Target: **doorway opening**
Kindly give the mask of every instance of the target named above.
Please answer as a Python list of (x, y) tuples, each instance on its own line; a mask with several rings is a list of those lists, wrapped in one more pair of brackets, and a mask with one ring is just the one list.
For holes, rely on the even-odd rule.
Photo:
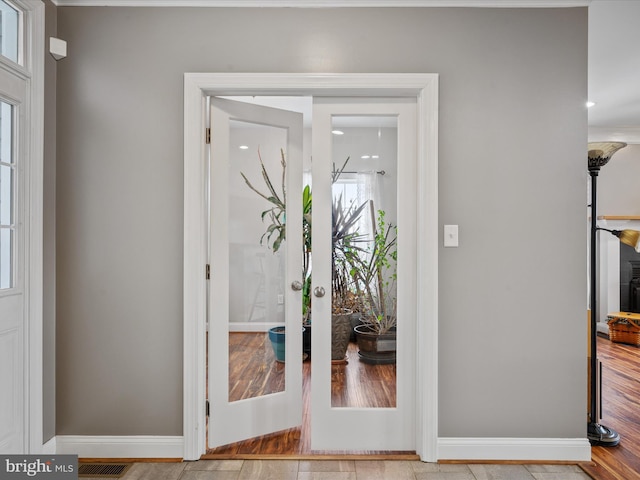
[[(416, 311), (415, 334), (410, 338), (414, 345), (422, 345), (414, 362), (418, 370), (415, 383), (408, 394), (398, 392), (399, 397), (415, 399), (415, 430), (412, 434), (411, 444), (422, 460), (436, 461), (437, 337), (436, 333), (437, 317), (437, 177), (436, 173), (437, 131), (437, 75), (344, 75), (332, 76), (236, 74), (186, 74), (185, 79), (185, 244), (193, 248), (185, 249), (185, 458), (200, 458), (205, 448), (203, 435), (197, 433), (205, 431), (204, 398), (206, 388), (204, 364), (207, 349), (204, 342), (206, 293), (201, 284), (201, 276), (194, 273), (206, 263), (208, 246), (201, 235), (207, 230), (202, 221), (206, 207), (202, 202), (206, 191), (201, 160), (205, 157), (206, 149), (201, 142), (204, 123), (202, 103), (203, 95), (308, 94), (317, 97), (337, 96), (341, 98), (357, 96), (413, 98), (413, 104), (418, 106), (418, 114), (412, 114), (418, 125), (413, 134), (413, 146), (417, 148), (415, 170), (409, 181), (423, 187), (415, 203), (425, 207), (415, 223), (414, 238), (420, 235), (422, 248), (411, 260), (416, 266), (416, 279), (412, 282), (422, 293), (413, 301)], [(319, 162), (314, 162), (314, 198), (326, 195), (317, 210), (327, 207), (324, 215), (330, 223), (331, 190), (329, 181), (331, 166), (318, 167)], [(356, 417), (363, 414), (360, 408), (345, 409), (335, 408), (329, 399), (329, 418), (344, 424), (344, 414)], [(322, 347), (316, 350), (316, 339), (331, 337), (329, 330), (324, 331), (324, 324), (314, 327), (312, 358), (324, 354)], [(313, 382), (322, 377), (328, 379), (332, 377), (331, 362), (320, 362), (319, 366), (314, 364)], [(323, 293), (317, 294), (314, 303), (314, 320), (332, 305), (323, 303)], [(331, 268), (323, 272), (315, 265), (318, 271), (318, 284), (313, 292), (322, 291), (323, 282), (330, 279)], [(352, 451), (390, 450), (372, 448), (354, 449), (348, 440), (345, 448), (338, 442), (337, 449)], [(393, 415), (398, 407), (384, 407), (370, 410), (377, 411), (376, 415)], [(318, 241), (313, 250), (330, 252), (331, 241), (321, 244), (327, 239)], [(371, 431), (384, 434), (391, 421), (386, 424), (374, 425)], [(325, 124), (326, 135), (330, 135), (332, 116), (328, 115)], [(314, 142), (314, 159), (325, 155), (315, 155), (317, 150)], [(331, 394), (326, 381), (325, 389), (329, 398)], [(311, 402), (320, 403), (315, 395)], [(337, 114), (345, 116), (350, 110)], [(425, 345), (434, 346), (425, 351)], [(315, 451), (324, 451), (322, 446)]]
[[(294, 427), (226, 445), (225, 440), (245, 437), (236, 418), (231, 424), (216, 418), (208, 423), (216, 438), (208, 438), (208, 456), (269, 455), (309, 455), (347, 453), (373, 454), (380, 453), (416, 457), (414, 451), (358, 450), (325, 451), (312, 447), (312, 415), (332, 415), (311, 405), (311, 396), (318, 400), (321, 385), (311, 380), (312, 365), (321, 352), (311, 349), (311, 333), (322, 319), (317, 311), (312, 315), (311, 285), (317, 285), (312, 266), (323, 260), (311, 251), (312, 202), (317, 212), (322, 195), (314, 188), (310, 142), (314, 134), (311, 117), (312, 97), (256, 97), (211, 98), (211, 191), (211, 236), (224, 237), (212, 239), (212, 271), (223, 273), (223, 286), (216, 281), (211, 282), (210, 309), (228, 314), (228, 321), (211, 320), (218, 337), (211, 356), (229, 367), (213, 366), (210, 384), (217, 393), (228, 385), (227, 398), (212, 397), (212, 411), (229, 416), (276, 415), (281, 405), (264, 397), (286, 397), (293, 389), (293, 398), (284, 407), (292, 421), (254, 427), (256, 433), (298, 423)], [(397, 192), (398, 173), (412, 171), (414, 150), (399, 144), (397, 116), (332, 114), (331, 134), (323, 140), (331, 144), (331, 167), (319, 175), (331, 176), (331, 287), (332, 310), (330, 392), (330, 409), (366, 409), (413, 410), (411, 394), (404, 395), (404, 403), (397, 404), (397, 362), (403, 370), (412, 370), (412, 355), (401, 355), (400, 363), (396, 361), (396, 343), (407, 350), (407, 341), (396, 341), (397, 329), (413, 339), (413, 320), (410, 307), (396, 308), (399, 299), (405, 300), (408, 295), (397, 295), (397, 285), (409, 290), (415, 282), (397, 276), (398, 243), (403, 246), (401, 269), (407, 277), (406, 259), (415, 257), (406, 238), (411, 229), (401, 224), (402, 233), (398, 242), (398, 200), (412, 206), (416, 201)], [(284, 332), (289, 300), (287, 285), (300, 280), (303, 284), (302, 307), (294, 305), (293, 326), (302, 324), (302, 366), (297, 352), (284, 358), (285, 348), (273, 345), (275, 332)], [(293, 280), (286, 279), (294, 213), (289, 207), (301, 182), (290, 173), (302, 174), (302, 274), (294, 272)], [(373, 103), (365, 111), (385, 112), (389, 107), (371, 99), (360, 99), (356, 105), (342, 99), (317, 106), (320, 111), (361, 112), (362, 102)], [(287, 120), (279, 119), (285, 111), (302, 113), (303, 138), (300, 150), (297, 127), (286, 132)], [(415, 114), (409, 100), (395, 101), (401, 105), (388, 111)], [(414, 390), (410, 371), (400, 376), (405, 392)], [(302, 372), (302, 388), (297, 390), (298, 375), (288, 375), (289, 363)], [(411, 130), (414, 123), (403, 117), (403, 128)], [(409, 416), (394, 413), (398, 425)], [(400, 431), (410, 432), (412, 419)], [(379, 416), (370, 415), (362, 420), (377, 421)], [(397, 321), (396, 311), (402, 312), (402, 321)], [(294, 246), (294, 255), (301, 255), (298, 246)], [(220, 430), (239, 430), (219, 435)], [(295, 417), (301, 403), (302, 416)], [(219, 194), (228, 187), (228, 197)], [(228, 328), (228, 343), (222, 338)], [(399, 434), (387, 431), (387, 438)], [(313, 233), (320, 225), (315, 219)], [(264, 105), (279, 110), (266, 111)], [(405, 165), (398, 167), (400, 155)], [(217, 353), (227, 350), (227, 358)]]

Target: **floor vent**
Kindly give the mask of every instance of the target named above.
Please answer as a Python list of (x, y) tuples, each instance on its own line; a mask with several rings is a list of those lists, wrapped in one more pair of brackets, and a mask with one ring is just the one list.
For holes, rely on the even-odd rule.
[(80, 464), (79, 466), (78, 473), (79, 477), (102, 478), (119, 478), (123, 476), (131, 466), (133, 464), (127, 463), (128, 464), (118, 463), (99, 463), (97, 464)]

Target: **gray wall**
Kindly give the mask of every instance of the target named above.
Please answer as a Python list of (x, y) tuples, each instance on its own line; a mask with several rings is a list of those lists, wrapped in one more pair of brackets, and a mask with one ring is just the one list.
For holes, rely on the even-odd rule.
[[(56, 304), (55, 300), (56, 290), (56, 210), (56, 204), (55, 200), (56, 190), (56, 87), (57, 71), (56, 62), (52, 56), (45, 53), (45, 105), (44, 109), (45, 119), (44, 144), (44, 183), (43, 200), (44, 206), (43, 239), (44, 244), (43, 259), (43, 437), (45, 442), (55, 436), (55, 420), (56, 416), (55, 405), (55, 389), (56, 373), (55, 360), (56, 350), (55, 345), (56, 337), (55, 332)], [(48, 38), (57, 35), (57, 19), (56, 8), (49, 0), (45, 0), (45, 51), (48, 52)]]
[(586, 173), (587, 9), (207, 9), (58, 8), (58, 35), (69, 42), (69, 58), (58, 64), (57, 201), (57, 433), (85, 435), (181, 435), (182, 429), (182, 224), (183, 72), (427, 72), (440, 74), (440, 224), (460, 224), (460, 248), (440, 250), (440, 297), (439, 435), (445, 437), (584, 437), (586, 413), (586, 272), (585, 209)]

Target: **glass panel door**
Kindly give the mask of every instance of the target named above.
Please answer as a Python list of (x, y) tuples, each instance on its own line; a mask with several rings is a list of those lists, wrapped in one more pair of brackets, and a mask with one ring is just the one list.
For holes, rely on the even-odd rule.
[(294, 427), (302, 423), (302, 304), (301, 300), (302, 264), (301, 174), (302, 170), (302, 117), (297, 113), (212, 97), (211, 106), (210, 224), (209, 365), (209, 398), (211, 404), (208, 435), (210, 448)]
[[(313, 180), (314, 184), (312, 314), (313, 335), (312, 416), (312, 449), (335, 450), (414, 450), (415, 298), (415, 292), (416, 118), (415, 99), (316, 99), (313, 114)], [(348, 337), (355, 325), (355, 339)]]

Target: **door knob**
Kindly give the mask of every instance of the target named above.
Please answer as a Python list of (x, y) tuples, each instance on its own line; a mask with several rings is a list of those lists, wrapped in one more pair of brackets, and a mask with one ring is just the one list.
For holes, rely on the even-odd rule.
[(299, 291), (302, 290), (303, 286), (301, 282), (299, 281), (293, 281), (291, 284), (291, 289), (295, 291)]
[(325, 294), (325, 289), (322, 287), (315, 287), (314, 290), (314, 295), (317, 297), (323, 297)]

